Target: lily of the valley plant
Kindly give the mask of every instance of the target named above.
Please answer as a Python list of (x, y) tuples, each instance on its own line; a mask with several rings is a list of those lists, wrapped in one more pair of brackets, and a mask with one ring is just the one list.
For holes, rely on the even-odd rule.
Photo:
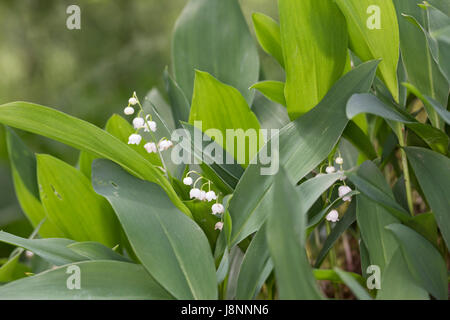
[[(6, 126), (7, 144), (16, 194), (22, 209), (36, 231), (25, 239), (0, 230), (0, 240), (18, 247), (0, 267), (0, 299), (412, 299), (447, 299), (450, 231), (449, 93), (450, 67), (450, 14), (447, 0), (278, 0), (279, 16), (272, 18), (258, 12), (252, 15), (252, 34), (236, 0), (189, 0), (173, 31), (171, 66), (164, 72), (165, 94), (153, 89), (145, 96), (138, 92), (122, 99), (123, 114), (113, 114), (103, 129), (54, 109), (27, 102), (12, 102), (0, 106), (0, 122)], [(258, 154), (250, 154), (244, 164), (205, 161), (195, 164), (176, 164), (171, 156), (177, 145), (171, 134), (178, 128), (193, 133), (199, 120), (203, 130), (246, 130), (277, 129), (279, 169), (275, 175), (261, 175), (261, 164), (250, 160)], [(19, 138), (13, 127), (47, 137), (81, 150), (76, 168), (52, 156), (31, 151)], [(282, 82), (264, 78), (258, 55), (272, 56), (285, 76)], [(239, 152), (252, 150), (248, 144), (231, 148), (227, 142), (215, 140), (215, 150), (235, 157)], [(271, 150), (272, 136), (259, 145), (259, 153)], [(202, 150), (186, 148), (197, 159), (204, 159)]]

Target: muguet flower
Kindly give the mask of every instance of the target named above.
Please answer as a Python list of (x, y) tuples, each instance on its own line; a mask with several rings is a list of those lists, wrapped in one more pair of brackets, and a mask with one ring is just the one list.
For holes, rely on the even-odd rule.
[(149, 153), (157, 153), (157, 148), (156, 144), (152, 142), (149, 142), (144, 145), (145, 150)]
[(144, 132), (148, 132), (150, 131), (155, 132), (157, 127), (157, 126), (156, 122), (152, 121), (149, 121), (143, 125), (144, 129)]
[(135, 129), (139, 129), (143, 127), (144, 127), (145, 122), (144, 118), (138, 117), (137, 117), (133, 119), (133, 126)]
[(129, 137), (129, 139), (128, 144), (132, 144), (139, 145), (142, 139), (142, 137), (138, 134), (131, 134)]
[(337, 210), (332, 210), (327, 214), (326, 219), (328, 221), (335, 222), (339, 221), (339, 214)]
[(162, 151), (166, 150), (173, 146), (173, 143), (169, 140), (163, 140), (159, 142), (158, 147), (159, 145), (159, 150)]
[(343, 201), (347, 201), (350, 202), (351, 200), (351, 196), (344, 196), (347, 194), (351, 192), (352, 190), (351, 188), (345, 185), (339, 187), (338, 190), (339, 197), (342, 197)]
[(129, 106), (127, 106), (124, 110), (124, 114), (126, 115), (130, 115), (134, 114), (135, 111), (133, 107)]
[(202, 190), (200, 193), (199, 197), (197, 199), (201, 201), (205, 201), (206, 199), (206, 192)]
[(183, 183), (186, 185), (192, 185), (193, 181), (194, 180), (190, 177), (187, 177), (183, 179)]
[(331, 174), (336, 172), (336, 170), (334, 166), (327, 166), (325, 170), (327, 174)]
[(217, 197), (214, 191), (208, 191), (206, 194), (206, 200), (209, 202), (213, 200), (216, 200), (217, 198)]
[(219, 203), (214, 203), (216, 204), (212, 205), (212, 213), (215, 214), (220, 214), (224, 212), (224, 207), (223, 205)]
[(201, 190), (197, 188), (194, 188), (190, 190), (190, 197), (191, 199), (195, 198), (193, 199), (198, 199), (200, 197), (201, 191)]
[(343, 163), (344, 162), (342, 157), (337, 157), (335, 160), (336, 164), (342, 165)]
[(130, 105), (135, 105), (139, 102), (138, 101), (135, 97), (131, 97), (128, 101)]
[(224, 223), (222, 222), (217, 222), (215, 225), (214, 231), (215, 230), (222, 230)]

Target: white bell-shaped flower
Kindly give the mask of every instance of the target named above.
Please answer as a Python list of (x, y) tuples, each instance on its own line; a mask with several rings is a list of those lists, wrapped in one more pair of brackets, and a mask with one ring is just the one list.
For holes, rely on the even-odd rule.
[(214, 200), (218, 199), (217, 198), (217, 197), (214, 191), (210, 190), (212, 191), (208, 191), (206, 194), (206, 199), (208, 202)]
[(130, 105), (135, 105), (139, 102), (138, 101), (135, 97), (131, 97), (128, 101)]
[(325, 170), (327, 174), (331, 174), (336, 172), (336, 170), (334, 166), (327, 166)]
[(129, 106), (127, 106), (124, 110), (124, 114), (126, 115), (130, 115), (134, 114), (135, 111), (133, 107)]
[(198, 200), (203, 201), (207, 200), (206, 199), (206, 192), (202, 190), (199, 197), (198, 196)]
[(339, 197), (343, 197), (343, 201), (347, 201), (350, 202), (351, 200), (351, 196), (344, 196), (347, 194), (351, 192), (352, 190), (351, 188), (345, 185), (338, 187), (338, 191)]
[(133, 126), (135, 129), (139, 129), (143, 127), (144, 127), (145, 122), (144, 118), (140, 117), (137, 117), (133, 119)]
[(129, 139), (128, 144), (132, 144), (139, 145), (142, 139), (142, 137), (138, 134), (131, 134), (129, 137)]
[(332, 210), (327, 214), (326, 219), (328, 221), (335, 222), (339, 221), (339, 215), (338, 211), (333, 209), (334, 210)]
[(145, 150), (149, 153), (157, 153), (157, 147), (155, 143), (153, 142), (149, 142), (144, 145)]
[(223, 205), (219, 203), (214, 203), (216, 204), (212, 205), (212, 213), (215, 214), (220, 214), (224, 212), (224, 207)]
[(215, 228), (213, 229), (218, 230), (222, 230), (223, 228), (224, 223), (222, 222), (218, 222), (215, 224)]
[(169, 140), (163, 140), (159, 142), (158, 147), (159, 145), (159, 150), (162, 151), (166, 150), (173, 146), (173, 143)]
[(198, 199), (200, 197), (201, 191), (201, 190), (197, 188), (194, 188), (190, 190), (190, 198), (193, 199)]
[(156, 132), (157, 126), (156, 122), (152, 121), (147, 121), (144, 126), (144, 132), (150, 132), (148, 131)]
[(336, 164), (342, 165), (344, 161), (342, 157), (337, 157), (335, 160)]
[(194, 180), (190, 177), (186, 177), (183, 179), (183, 183), (186, 185), (192, 185), (193, 181)]

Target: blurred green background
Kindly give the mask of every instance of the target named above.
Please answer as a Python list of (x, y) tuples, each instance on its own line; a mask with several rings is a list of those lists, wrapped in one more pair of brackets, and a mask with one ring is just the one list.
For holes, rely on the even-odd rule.
[[(183, 0), (92, 0), (76, 1), (54, 0), (0, 0), (0, 104), (18, 100), (32, 102), (55, 108), (93, 123), (101, 127), (112, 114), (121, 112), (133, 90), (142, 98), (153, 87), (163, 88), (162, 72), (171, 62), (170, 53), (171, 35), (174, 24), (187, 1)], [(22, 236), (28, 236), (31, 229), (21, 213), (14, 194), (4, 138), (4, 129), (0, 124), (0, 229)], [(30, 148), (37, 153), (50, 153), (75, 166), (79, 151), (48, 139), (23, 132), (18, 132)], [(241, 0), (240, 2), (252, 33), (254, 34), (251, 18), (252, 12), (263, 12), (277, 19), (277, 0)], [(70, 30), (66, 29), (67, 7), (76, 3), (81, 9), (81, 30)], [(275, 62), (260, 50), (263, 73), (270, 79), (279, 79), (283, 76)], [(0, 257), (7, 255), (11, 248), (0, 244)]]

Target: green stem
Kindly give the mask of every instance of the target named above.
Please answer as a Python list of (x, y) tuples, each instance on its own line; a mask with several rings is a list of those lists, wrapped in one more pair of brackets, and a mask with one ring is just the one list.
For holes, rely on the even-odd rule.
[(402, 164), (405, 183), (407, 201), (409, 210), (412, 215), (414, 215), (414, 210), (412, 196), (412, 190), (410, 177), (409, 168), (406, 155), (404, 148), (406, 145), (406, 141), (404, 131), (405, 133), (405, 128), (403, 124), (397, 124), (397, 125), (396, 129), (398, 138), (401, 149), (401, 160)]

